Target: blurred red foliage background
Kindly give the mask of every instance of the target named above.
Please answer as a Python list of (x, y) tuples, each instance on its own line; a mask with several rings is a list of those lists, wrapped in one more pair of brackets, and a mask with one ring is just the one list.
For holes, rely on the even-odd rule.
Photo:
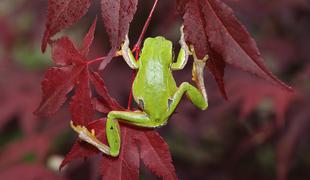
[[(253, 179), (304, 180), (309, 179), (310, 157), (309, 135), (310, 121), (310, 86), (309, 82), (310, 72), (310, 36), (310, 3), (306, 0), (281, 0), (264, 1), (246, 0), (232, 1), (226, 0), (256, 40), (269, 68), (278, 77), (293, 87), (296, 93), (290, 94), (267, 82), (245, 73), (241, 73), (232, 67), (227, 67), (225, 79), (228, 95), (228, 101), (223, 99), (213, 79), (209, 73), (206, 83), (209, 100), (209, 109), (204, 112), (200, 111), (184, 98), (167, 125), (158, 130), (169, 144), (177, 174), (182, 179)], [(75, 162), (59, 172), (58, 166), (74, 142), (75, 135), (69, 127), (69, 119), (68, 106), (63, 107), (61, 111), (49, 118), (35, 117), (33, 113), (41, 97), (40, 83), (44, 72), (51, 64), (50, 52), (41, 54), (40, 45), (44, 29), (47, 1), (41, 0), (1, 0), (0, 5), (0, 179), (20, 179), (20, 174), (24, 174), (23, 179), (98, 179), (98, 158)], [(146, 36), (162, 35), (173, 41), (178, 48), (179, 28), (182, 21), (175, 10), (175, 1), (159, 1)], [(131, 71), (120, 57), (110, 63), (103, 73), (104, 80), (111, 95), (124, 106), (126, 105), (131, 83)], [(64, 31), (79, 44), (99, 10), (100, 1), (94, 1), (89, 11), (78, 24)], [(131, 25), (129, 37), (134, 43), (137, 39), (154, 1), (139, 1), (137, 12)], [(90, 52), (92, 57), (104, 56), (109, 50), (109, 40), (101, 22), (98, 21), (94, 44)], [(190, 81), (191, 64), (186, 69), (174, 75), (178, 82)], [(149, 171), (143, 168), (140, 179), (156, 179)]]

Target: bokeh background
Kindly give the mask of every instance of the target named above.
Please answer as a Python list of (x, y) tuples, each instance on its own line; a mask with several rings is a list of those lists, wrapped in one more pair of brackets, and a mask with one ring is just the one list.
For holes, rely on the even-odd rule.
[[(275, 75), (294, 88), (295, 94), (289, 94), (267, 82), (232, 67), (227, 67), (225, 79), (229, 100), (222, 98), (214, 80), (210, 73), (206, 72), (206, 84), (209, 97), (209, 109), (203, 112), (193, 106), (185, 97), (167, 125), (159, 130), (169, 145), (177, 173), (180, 179), (238, 180), (274, 180), (306, 180), (310, 178), (310, 76), (310, 0), (225, 0), (235, 11), (237, 16), (255, 38), (268, 66)], [(0, 0), (0, 179), (23, 179), (27, 180), (38, 179), (99, 179), (99, 170), (98, 157), (83, 161), (76, 161), (59, 172), (58, 165), (70, 149), (76, 136), (69, 126), (70, 115), (66, 104), (58, 114), (48, 118), (34, 117), (33, 112), (41, 98), (40, 83), (46, 69), (52, 65), (50, 51), (43, 54), (39, 50), (45, 24), (45, 17), (47, 9), (47, 0)], [(176, 51), (178, 50), (179, 28), (182, 22), (175, 9), (175, 1), (159, 1), (146, 36), (162, 35), (174, 42)], [(131, 83), (131, 71), (120, 58), (112, 61), (102, 73), (110, 94), (126, 107)], [(88, 14), (77, 24), (56, 36), (68, 35), (79, 44), (95, 16), (100, 14), (100, 1), (94, 0)], [(131, 25), (129, 35), (131, 42), (136, 42), (153, 3), (152, 0), (140, 0), (137, 12)], [(90, 59), (105, 55), (109, 49), (109, 40), (100, 20), (96, 30), (95, 43), (92, 47)], [(178, 83), (191, 80), (191, 62), (184, 71), (173, 73)], [(158, 179), (142, 165), (140, 173), (141, 179)]]

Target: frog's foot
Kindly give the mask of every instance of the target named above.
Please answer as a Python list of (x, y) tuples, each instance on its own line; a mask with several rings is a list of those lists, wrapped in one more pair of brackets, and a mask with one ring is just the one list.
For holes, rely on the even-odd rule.
[(121, 47), (118, 51), (117, 50), (115, 55), (117, 56), (121, 56), (126, 55), (126, 52), (130, 51), (129, 45), (129, 41), (128, 34), (125, 35), (125, 39), (124, 41), (121, 45)]
[(194, 60), (192, 71), (192, 80), (197, 84), (198, 88), (203, 95), (205, 100), (207, 101), (207, 96), (205, 87), (204, 82), (204, 69), (206, 65), (206, 61), (207, 61), (209, 57), (210, 56), (206, 55), (201, 59), (198, 59), (195, 52), (194, 48), (191, 44), (190, 49), (191, 47), (191, 52), (193, 56)]
[(123, 55), (121, 50), (117, 50), (119, 51), (116, 51), (115, 56), (116, 57), (122, 56)]
[(110, 148), (106, 145), (104, 144), (96, 138), (94, 129), (93, 128), (90, 132), (85, 126), (77, 125), (75, 126), (71, 120), (70, 124), (71, 128), (78, 133), (80, 139), (87, 142), (88, 143), (94, 146), (100, 150), (102, 152), (108, 155), (110, 155)]

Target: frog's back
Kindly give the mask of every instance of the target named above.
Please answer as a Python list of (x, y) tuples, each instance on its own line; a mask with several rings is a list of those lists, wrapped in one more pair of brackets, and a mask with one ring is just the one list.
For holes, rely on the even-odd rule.
[[(171, 72), (170, 67), (172, 60), (172, 43), (164, 38), (162, 37), (158, 37), (154, 38), (150, 38), (146, 39), (144, 45), (139, 62), (140, 64), (138, 72), (133, 85), (133, 92), (135, 99), (139, 104), (143, 103), (144, 108), (144, 112), (152, 114), (152, 112), (146, 112), (156, 109), (157, 113), (163, 112), (167, 110), (168, 106), (168, 100), (162, 97), (167, 97), (172, 98), (177, 88), (176, 84)], [(143, 100), (143, 102), (140, 101)]]

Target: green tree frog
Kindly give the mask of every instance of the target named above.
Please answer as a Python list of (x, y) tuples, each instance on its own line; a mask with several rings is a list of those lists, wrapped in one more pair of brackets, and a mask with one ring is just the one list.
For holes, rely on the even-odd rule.
[[(137, 62), (129, 48), (129, 41), (127, 35), (121, 49), (121, 53), (128, 66), (137, 70), (137, 74), (134, 80), (132, 89), (134, 99), (141, 109), (136, 111), (110, 111), (107, 116), (106, 129), (106, 133), (108, 145), (104, 144), (97, 139), (93, 130), (91, 132), (86, 129), (86, 127), (76, 126), (71, 122), (72, 128), (79, 133), (79, 138), (95, 146), (101, 151), (106, 154), (115, 157), (119, 155), (121, 144), (121, 137), (120, 133), (119, 122), (126, 123), (136, 126), (148, 128), (154, 128), (164, 126), (170, 116), (176, 108), (185, 93), (194, 105), (203, 110), (207, 109), (208, 105), (207, 95), (205, 89), (203, 75), (204, 68), (208, 55), (201, 60), (197, 59), (193, 48), (189, 49), (184, 39), (183, 28), (181, 26), (181, 37), (179, 41), (181, 48), (176, 61), (173, 61), (173, 55), (172, 42), (160, 36), (153, 38), (147, 38), (144, 43), (140, 57)], [(193, 55), (194, 59), (192, 74), (193, 78), (199, 88), (197, 88), (187, 82), (183, 82), (178, 88), (171, 71), (183, 69), (188, 61), (189, 55)]]

